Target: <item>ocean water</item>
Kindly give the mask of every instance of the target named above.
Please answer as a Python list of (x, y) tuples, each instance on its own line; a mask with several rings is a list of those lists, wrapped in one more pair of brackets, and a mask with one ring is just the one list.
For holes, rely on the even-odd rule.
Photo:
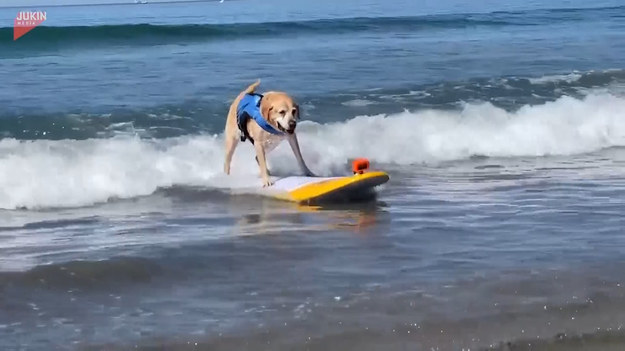
[[(12, 20), (21, 8), (0, 8), (0, 262), (0, 350), (621, 350), (625, 348), (625, 216), (625, 6), (621, 0), (473, 1), (348, 0), (344, 1), (230, 0), (219, 2), (48, 7), (46, 23), (16, 41), (12, 41)], [(305, 160), (317, 175), (347, 175), (349, 159), (367, 156), (375, 168), (389, 171), (392, 179), (367, 202), (302, 207), (241, 193), (241, 189), (260, 183), (251, 145), (240, 145), (235, 154), (232, 176), (222, 175), (224, 122), (230, 101), (256, 78), (262, 79), (261, 90), (285, 90), (295, 97), (304, 110), (297, 131)], [(295, 160), (285, 143), (269, 155), (270, 166), (277, 175), (298, 174)]]

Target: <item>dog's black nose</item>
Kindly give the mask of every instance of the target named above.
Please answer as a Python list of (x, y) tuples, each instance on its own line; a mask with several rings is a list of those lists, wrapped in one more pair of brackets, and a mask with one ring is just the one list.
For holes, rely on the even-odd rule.
[(288, 124), (290, 128), (294, 128), (296, 125), (296, 121), (292, 120), (288, 122)]

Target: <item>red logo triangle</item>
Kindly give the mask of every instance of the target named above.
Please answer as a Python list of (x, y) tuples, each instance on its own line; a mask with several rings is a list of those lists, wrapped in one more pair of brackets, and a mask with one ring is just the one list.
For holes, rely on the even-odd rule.
[(38, 26), (45, 21), (46, 17), (45, 12), (41, 13), (36, 13), (32, 16), (27, 16), (30, 18), (25, 20), (24, 18), (28, 12), (23, 12), (17, 16), (14, 21), (14, 41), (18, 39)]

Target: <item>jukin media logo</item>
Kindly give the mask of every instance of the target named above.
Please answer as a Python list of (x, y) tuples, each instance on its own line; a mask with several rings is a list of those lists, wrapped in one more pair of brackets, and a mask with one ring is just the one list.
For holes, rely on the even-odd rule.
[(14, 41), (18, 39), (38, 26), (42, 23), (47, 19), (47, 13), (44, 11), (19, 11), (14, 21)]

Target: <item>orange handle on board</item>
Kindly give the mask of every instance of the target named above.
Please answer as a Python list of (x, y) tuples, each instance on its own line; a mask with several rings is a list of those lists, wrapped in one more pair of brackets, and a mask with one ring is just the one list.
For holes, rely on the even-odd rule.
[(359, 159), (355, 159), (352, 163), (352, 170), (354, 174), (362, 174), (366, 171), (369, 170), (370, 164), (368, 159), (364, 158), (357, 158)]

